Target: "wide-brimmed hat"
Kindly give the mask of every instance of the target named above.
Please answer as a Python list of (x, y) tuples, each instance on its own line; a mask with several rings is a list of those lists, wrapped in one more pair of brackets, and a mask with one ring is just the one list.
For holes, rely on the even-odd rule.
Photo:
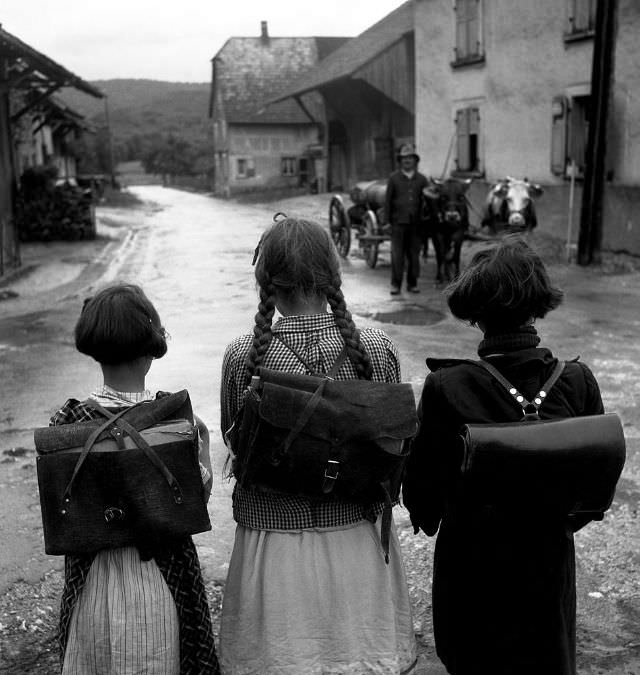
[(414, 144), (402, 144), (398, 150), (397, 155), (398, 161), (404, 157), (411, 156), (415, 158), (416, 162), (420, 162), (420, 156), (416, 153)]

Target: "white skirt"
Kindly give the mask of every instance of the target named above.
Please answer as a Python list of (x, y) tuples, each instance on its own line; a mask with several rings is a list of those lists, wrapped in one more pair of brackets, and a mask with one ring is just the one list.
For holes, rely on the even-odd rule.
[(411, 671), (416, 662), (416, 648), (408, 590), (395, 527), (392, 522), (389, 565), (385, 562), (380, 540), (380, 521), (375, 525), (367, 521), (339, 528), (290, 532), (255, 530), (238, 525), (224, 595), (221, 623), (219, 657), (224, 675), (397, 675)]

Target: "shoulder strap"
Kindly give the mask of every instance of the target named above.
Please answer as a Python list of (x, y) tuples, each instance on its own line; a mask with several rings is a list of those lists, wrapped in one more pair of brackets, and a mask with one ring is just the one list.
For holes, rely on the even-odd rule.
[[(325, 375), (333, 379), (346, 359), (347, 355), (347, 346), (345, 344), (329, 371)], [(277, 339), (288, 349), (292, 352), (305, 367), (310, 372), (315, 374), (315, 372), (295, 348), (286, 341), (277, 333), (273, 333), (273, 337)]]
[(505, 388), (518, 404), (522, 407), (524, 415), (532, 414), (537, 416), (540, 407), (547, 396), (549, 391), (560, 376), (565, 367), (565, 361), (558, 361), (551, 375), (543, 385), (541, 389), (532, 401), (528, 401), (492, 364), (485, 360), (481, 360), (474, 362), (480, 365), (492, 375)]

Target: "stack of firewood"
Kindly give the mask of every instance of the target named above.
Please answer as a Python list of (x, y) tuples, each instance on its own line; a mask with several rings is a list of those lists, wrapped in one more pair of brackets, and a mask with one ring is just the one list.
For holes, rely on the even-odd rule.
[(91, 190), (80, 188), (67, 182), (56, 186), (53, 177), (32, 169), (26, 171), (22, 178), (16, 206), (16, 223), (21, 241), (79, 240), (95, 237), (95, 212)]

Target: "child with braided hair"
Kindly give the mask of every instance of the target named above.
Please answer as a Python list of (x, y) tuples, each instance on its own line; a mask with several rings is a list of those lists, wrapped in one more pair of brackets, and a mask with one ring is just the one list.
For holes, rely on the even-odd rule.
[[(389, 565), (385, 564), (380, 537), (382, 502), (367, 510), (360, 504), (336, 500), (322, 500), (280, 492), (264, 487), (248, 488), (236, 482), (233, 495), (233, 511), (237, 526), (223, 604), (219, 651), (223, 673), (250, 675), (334, 673), (395, 675), (410, 672), (417, 660), (409, 598), (397, 536), (392, 526)], [(236, 338), (228, 346), (223, 359), (221, 396), (222, 434), (229, 429), (242, 402), (243, 392), (258, 366), (293, 373), (328, 372), (346, 345), (347, 354), (334, 379), (368, 379), (384, 382), (400, 382), (398, 352), (392, 341), (379, 329), (356, 329), (342, 292), (339, 258), (328, 231), (312, 221), (284, 217), (276, 222), (263, 236), (256, 250), (255, 271), (260, 297), (253, 333)], [(281, 316), (274, 323), (276, 310)]]

